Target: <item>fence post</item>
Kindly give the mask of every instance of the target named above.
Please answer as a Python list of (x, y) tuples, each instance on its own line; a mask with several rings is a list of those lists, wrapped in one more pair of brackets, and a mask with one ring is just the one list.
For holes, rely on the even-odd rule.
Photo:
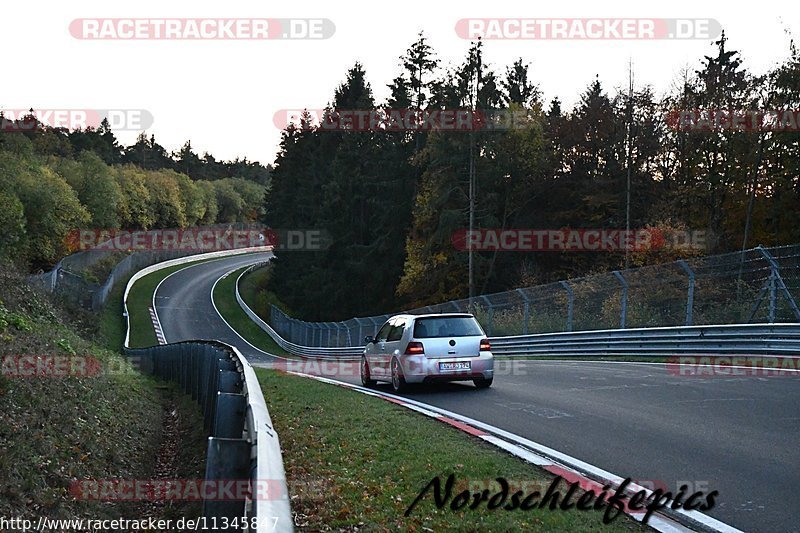
[[(372, 335), (375, 336), (377, 335), (378, 329), (382, 323), (375, 320), (375, 317), (368, 317), (368, 318), (372, 324), (373, 330)], [(363, 341), (363, 336), (361, 341), (362, 343)]]
[(524, 302), (524, 316), (523, 329), (522, 334), (527, 336), (528, 332), (529, 312), (529, 300), (527, 296), (523, 290), (518, 287), (516, 290), (522, 298)]
[(363, 327), (361, 323), (361, 319), (357, 318), (354, 318), (358, 326), (358, 335), (357, 337), (358, 341), (358, 346), (359, 344), (360, 346), (363, 341), (364, 337), (363, 331)]
[(693, 322), (693, 308), (695, 284), (695, 274), (688, 264), (685, 260), (680, 260), (676, 263), (689, 275), (689, 281), (687, 295), (686, 320), (684, 325), (691, 326)]
[(779, 272), (779, 264), (772, 255), (760, 245), (757, 248), (770, 264), (771, 268), (769, 285), (770, 289), (770, 323), (774, 323), (776, 303), (776, 289), (780, 288), (789, 305), (794, 313), (796, 318), (800, 321), (800, 310), (782, 278)]
[(776, 282), (775, 280), (776, 276), (775, 267), (771, 266), (770, 272), (769, 283), (769, 318), (768, 316), (769, 323), (775, 323), (776, 301)]
[(621, 273), (618, 271), (614, 271), (613, 273), (617, 278), (620, 282), (622, 286), (621, 306), (620, 329), (625, 329), (626, 325), (627, 306), (627, 302), (628, 284)]
[(572, 288), (567, 281), (560, 281), (560, 284), (564, 287), (567, 292), (568, 297), (567, 320), (566, 331), (572, 331), (573, 327), (573, 321), (574, 299), (574, 292)]
[(481, 295), (480, 297), (486, 304), (488, 309), (487, 328), (487, 335), (492, 337), (493, 325), (493, 318), (494, 310), (493, 305), (490, 301), (486, 295)]

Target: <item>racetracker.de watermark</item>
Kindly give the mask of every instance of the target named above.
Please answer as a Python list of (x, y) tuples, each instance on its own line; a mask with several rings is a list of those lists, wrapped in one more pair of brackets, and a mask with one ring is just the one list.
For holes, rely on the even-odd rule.
[[(303, 359), (279, 359), (269, 364), (268, 368), (281, 372), (290, 372), (321, 377), (336, 378), (360, 378), (361, 364), (360, 358), (344, 361), (315, 358), (305, 358)], [(493, 364), (494, 376), (523, 376), (528, 374), (525, 361), (517, 360), (499, 360), (495, 359)], [(434, 359), (412, 360), (405, 361), (405, 371), (413, 375), (435, 373), (438, 368), (438, 361)], [(466, 371), (465, 375), (472, 375)], [(458, 372), (452, 373), (457, 376)]]
[(292, 125), (295, 129), (336, 132), (345, 131), (390, 133), (424, 131), (462, 132), (485, 131), (500, 131), (529, 129), (537, 123), (531, 111), (523, 109), (481, 109), (475, 110), (463, 108), (445, 109), (416, 109), (412, 108), (400, 109), (386, 108), (364, 109), (309, 109), (282, 109), (275, 112), (273, 122), (277, 128), (283, 130)]
[(456, 249), (462, 251), (484, 251), (561, 252), (565, 251), (608, 252), (667, 250), (701, 250), (706, 248), (706, 234), (703, 230), (682, 231), (651, 228), (632, 230), (614, 229), (495, 229), (458, 230), (452, 234), (451, 241)]
[(199, 479), (86, 479), (72, 481), (69, 490), (70, 495), (78, 500), (123, 501), (239, 501), (248, 499), (255, 500), (278, 500), (286, 498), (283, 480), (271, 479), (250, 480), (232, 479), (211, 480)]
[(742, 132), (795, 132), (800, 131), (800, 110), (792, 109), (774, 110), (746, 109), (684, 109), (667, 112), (666, 123), (675, 130), (691, 132), (719, 132), (723, 131)]
[(650, 40), (673, 39), (711, 39), (720, 35), (722, 28), (720, 23), (714, 19), (702, 18), (464, 18), (457, 21), (455, 30), (458, 37), (469, 40), (481, 39), (486, 40)]
[(132, 375), (137, 373), (141, 362), (138, 357), (122, 358), (108, 358), (102, 361), (92, 355), (57, 355), (35, 354), (8, 354), (0, 356), (0, 376), (7, 378), (94, 378), (110, 375)]
[(332, 240), (328, 232), (321, 229), (275, 229), (269, 228), (247, 229), (211, 228), (195, 227), (197, 228), (129, 231), (109, 229), (83, 229), (69, 231), (66, 240), (67, 248), (71, 251), (120, 251), (124, 252), (152, 250), (208, 252), (260, 247), (269, 247), (275, 250), (286, 251), (319, 251), (327, 249), (331, 244)]
[(73, 38), (84, 40), (245, 40), (323, 40), (332, 37), (335, 32), (335, 24), (328, 18), (80, 18), (72, 21), (69, 26), (69, 31)]
[(109, 128), (116, 131), (140, 131), (148, 129), (153, 125), (154, 117), (149, 111), (142, 109), (98, 109), (51, 108), (47, 109), (0, 109), (0, 132), (24, 132), (40, 130), (45, 128), (56, 129), (64, 129), (69, 131), (93, 129), (98, 130), (105, 119)]
[(724, 378), (739, 377), (800, 377), (800, 357), (767, 357), (755, 355), (736, 355), (732, 356), (676, 356), (667, 358), (666, 365), (667, 372), (671, 375), (681, 377), (720, 377)]

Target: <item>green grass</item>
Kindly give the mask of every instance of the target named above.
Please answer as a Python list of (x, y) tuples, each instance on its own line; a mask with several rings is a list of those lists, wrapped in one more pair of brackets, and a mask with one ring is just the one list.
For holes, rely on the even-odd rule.
[[(157, 341), (148, 308), (152, 305), (153, 294), (157, 285), (164, 279), (173, 273), (186, 267), (209, 261), (207, 259), (178, 265), (156, 271), (141, 278), (134, 283), (128, 296), (128, 311), (130, 318), (130, 331), (129, 346), (133, 348), (155, 346)], [(113, 336), (113, 329), (109, 328), (109, 333)]]
[[(259, 369), (257, 374), (267, 401), (274, 426), (279, 434), (296, 527), (303, 530), (426, 531), (453, 530), (524, 531), (643, 531), (647, 529), (626, 516), (618, 516), (609, 526), (602, 524), (602, 512), (533, 510), (521, 511), (488, 510), (485, 503), (473, 510), (453, 511), (447, 506), (437, 510), (430, 492), (416, 507), (410, 517), (404, 517), (405, 510), (435, 475), (444, 480), (453, 472), (457, 483), (453, 495), (480, 482), (504, 477), (515, 485), (525, 483), (525, 494), (548, 487), (553, 476), (480, 440), (442, 423), (379, 399), (305, 378)], [(498, 490), (498, 484), (488, 485), (492, 495)], [(567, 489), (562, 481), (561, 494)]]
[[(120, 313), (112, 312), (102, 317), (62, 306), (60, 299), (32, 289), (26, 284), (22, 273), (6, 268), (0, 272), (0, 356), (7, 365), (0, 383), (0, 516), (14, 516), (36, 520), (41, 516), (60, 518), (88, 517), (97, 518), (140, 518), (148, 513), (165, 516), (171, 513), (199, 514), (199, 506), (182, 504), (146, 509), (149, 504), (133, 505), (128, 502), (111, 502), (76, 499), (68, 492), (73, 481), (91, 479), (154, 479), (157, 459), (163, 450), (176, 452), (174, 477), (196, 477), (202, 474), (205, 451), (205, 435), (190, 432), (193, 427), (203, 427), (198, 409), (180, 398), (174, 386), (166, 387), (155, 379), (141, 374), (112, 346), (121, 339), (117, 334), (122, 329)], [(83, 360), (93, 371), (70, 376), (41, 375), (25, 377), (15, 375), (13, 361), (24, 355), (73, 357)], [(165, 446), (163, 431), (164, 413), (179, 413), (180, 430), (169, 447)], [(98, 331), (105, 328), (109, 334), (101, 340)]]
[(243, 337), (253, 345), (262, 350), (272, 354), (285, 356), (290, 354), (282, 348), (263, 330), (247, 316), (236, 300), (235, 293), (235, 284), (238, 277), (247, 266), (229, 274), (218, 282), (214, 290), (213, 297), (218, 310), (229, 324)]
[(151, 318), (149, 312), (149, 308), (152, 304), (153, 294), (157, 285), (167, 276), (186, 266), (182, 264), (154, 272), (143, 277), (136, 281), (129, 292), (127, 305), (129, 315), (130, 329), (129, 346), (133, 348), (154, 346), (158, 344)]
[(243, 299), (252, 310), (259, 316), (268, 323), (270, 323), (270, 314), (271, 306), (276, 306), (289, 316), (293, 316), (296, 314), (284, 304), (273, 291), (269, 290), (269, 283), (271, 275), (272, 264), (267, 264), (248, 273), (242, 279), (240, 285), (240, 293)]
[(118, 281), (116, 285), (109, 295), (108, 299), (105, 306), (99, 314), (99, 340), (107, 349), (118, 352), (121, 352), (123, 348), (126, 329), (126, 322), (123, 316), (123, 309), (122, 298), (126, 286), (132, 274), (123, 279)]

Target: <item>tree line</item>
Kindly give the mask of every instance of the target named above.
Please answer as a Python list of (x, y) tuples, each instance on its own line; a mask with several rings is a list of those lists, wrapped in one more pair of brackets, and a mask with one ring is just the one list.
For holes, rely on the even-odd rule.
[[(283, 131), (263, 220), (273, 227), (326, 229), (335, 242), (325, 251), (278, 254), (269, 286), (286, 305), (310, 320), (335, 320), (468, 296), (468, 256), (452, 244), (452, 234), (469, 226), (471, 174), (474, 178), (474, 228), (626, 228), (702, 230), (707, 240), (705, 250), (655, 250), (634, 253), (482, 252), (473, 254), (476, 294), (532, 285), (595, 272), (666, 261), (688, 254), (732, 251), (759, 244), (776, 245), (800, 241), (800, 129), (683, 128), (674, 119), (683, 110), (800, 110), (800, 57), (792, 41), (786, 54), (766, 73), (750, 72), (723, 33), (694, 68), (687, 67), (671, 89), (660, 95), (649, 85), (609, 89), (590, 77), (575, 106), (565, 110), (559, 97), (545, 102), (536, 83), (536, 71), (522, 58), (499, 70), (483, 60), (483, 43), (472, 43), (463, 61), (451, 67), (442, 63), (422, 33), (401, 57), (401, 70), (388, 85), (391, 97), (377, 103), (363, 67), (356, 62), (334, 93), (319, 125), (310, 111)], [(346, 110), (431, 109), (507, 110), (525, 118), (524, 127), (501, 130), (445, 131), (362, 131), (324, 127)]]
[(14, 260), (30, 268), (48, 268), (69, 252), (67, 235), (73, 230), (87, 228), (143, 230), (239, 222), (254, 223), (263, 215), (265, 193), (270, 181), (270, 167), (243, 159), (230, 162), (218, 161), (208, 153), (199, 158), (188, 141), (179, 152), (170, 154), (151, 137), (141, 133), (136, 142), (128, 147), (121, 146), (105, 121), (96, 129), (69, 131), (40, 124), (32, 114), (19, 120), (25, 122), (24, 127), (13, 128), (14, 124), (7, 120), (5, 131), (0, 131), (0, 242), (0, 256)]

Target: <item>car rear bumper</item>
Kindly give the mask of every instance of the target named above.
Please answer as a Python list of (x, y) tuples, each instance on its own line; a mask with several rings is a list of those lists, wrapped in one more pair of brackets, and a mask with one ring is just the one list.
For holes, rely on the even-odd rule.
[[(476, 379), (489, 379), (493, 377), (494, 367), (493, 355), (489, 352), (482, 352), (479, 357), (437, 358), (428, 358), (423, 355), (405, 355), (399, 358), (405, 379), (407, 383), (416, 383), (440, 381), (466, 381)], [(444, 370), (440, 369), (439, 363), (455, 363), (458, 362), (470, 362), (470, 370)]]

